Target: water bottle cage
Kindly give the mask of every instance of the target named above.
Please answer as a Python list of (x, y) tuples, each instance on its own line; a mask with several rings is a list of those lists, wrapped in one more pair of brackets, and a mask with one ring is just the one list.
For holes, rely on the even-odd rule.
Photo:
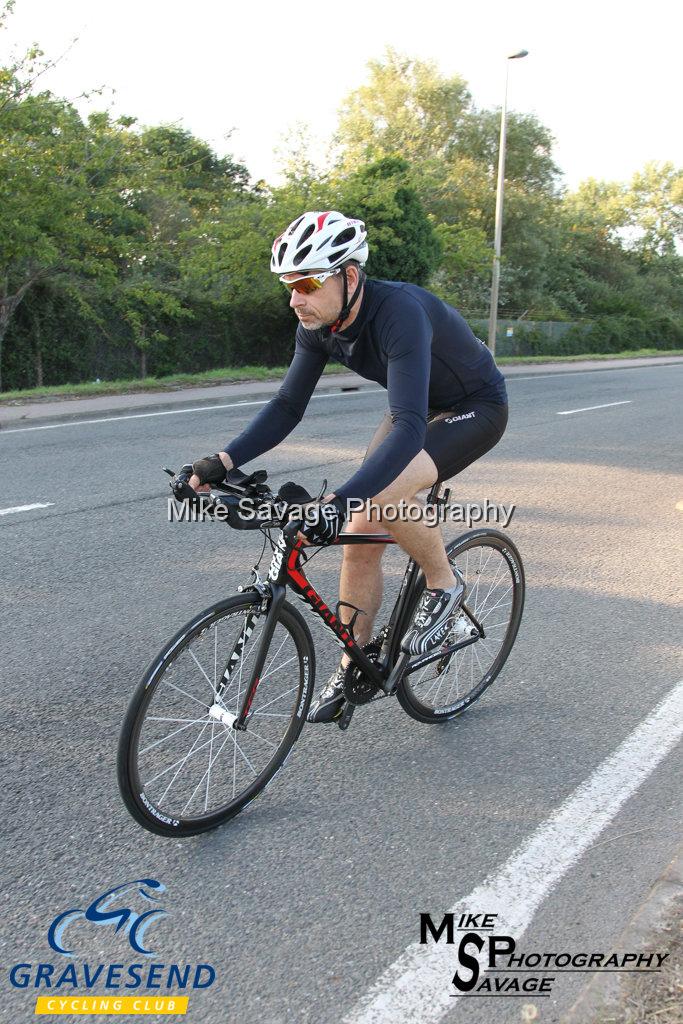
[(353, 614), (349, 622), (344, 624), (346, 629), (355, 641), (355, 633), (354, 629), (357, 618), (359, 614), (366, 615), (365, 611), (345, 601), (338, 601), (335, 606), (335, 614), (341, 623), (342, 619), (340, 613), (340, 609), (342, 606), (353, 609)]

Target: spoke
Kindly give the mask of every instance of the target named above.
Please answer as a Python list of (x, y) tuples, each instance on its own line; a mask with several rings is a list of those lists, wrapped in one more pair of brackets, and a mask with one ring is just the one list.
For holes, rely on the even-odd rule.
[(255, 777), (258, 777), (258, 773), (253, 766), (239, 745), (236, 738), (234, 734), (234, 730), (231, 730), (230, 734), (233, 740), (236, 749), (240, 755), (245, 761), (253, 773)]
[(412, 688), (418, 687), (420, 683), (424, 677), (430, 667), (429, 664), (424, 666), (421, 673)]
[(163, 680), (164, 685), (168, 686), (187, 697), (189, 699), (200, 705), (201, 707), (206, 708), (206, 706), (204, 702), (195, 697), (183, 690), (175, 684), (167, 680)]
[(279, 665), (275, 669), (271, 669), (267, 674), (262, 676), (260, 682), (262, 682), (276, 671), (278, 671), (285, 666), (298, 658), (298, 653), (295, 654)]
[(217, 659), (218, 637), (218, 624), (217, 621), (214, 625), (214, 692), (217, 692), (218, 687), (217, 676)]
[(190, 724), (200, 722), (204, 719), (193, 719), (181, 718), (165, 717), (151, 716), (147, 715), (145, 721), (174, 722), (185, 722)]
[(281, 699), (289, 694), (298, 690), (298, 686), (294, 686), (284, 692), (276, 697), (272, 699), (260, 709), (261, 714), (265, 708), (270, 707), (272, 704)]
[(233, 798), (235, 797), (236, 787), (236, 763), (237, 745), (233, 743)]
[[(212, 721), (211, 730), (211, 746), (209, 752), (209, 762), (206, 774), (206, 787), (204, 809), (206, 812), (208, 805), (208, 800), (210, 780), (210, 773), (212, 762), (213, 742), (214, 738), (215, 722)], [(216, 663), (214, 659), (214, 670)], [(214, 681), (215, 679), (215, 671), (214, 673)], [(199, 785), (201, 784), (201, 779)]]
[[(514, 585), (510, 584), (506, 591), (502, 594), (497, 603), (492, 606), (482, 617), (477, 616), (480, 622), (482, 622), (497, 609), (502, 606), (502, 603), (507, 596), (512, 590)], [(508, 602), (511, 606), (512, 601)]]
[(291, 719), (292, 716), (287, 714), (281, 713), (262, 712), (257, 710), (251, 713), (249, 717), (250, 719), (260, 715), (264, 717), (271, 717), (278, 718)]
[[(486, 603), (494, 588), (497, 584), (502, 570), (504, 573), (507, 563), (502, 559), (498, 569), (486, 595), (478, 607), (481, 609), (485, 608)], [(475, 614), (477, 614), (477, 610), (475, 608)]]
[(479, 593), (479, 589), (483, 575), (486, 569), (495, 549), (491, 549), (487, 558), (486, 563), (482, 566), (482, 562), (484, 550), (483, 544), (480, 548), (480, 562), (477, 571), (477, 581), (473, 592), (470, 596), (470, 600), (474, 602), (475, 610), (477, 606)]
[(199, 748), (197, 748), (197, 744), (209, 724), (207, 720), (207, 722), (196, 739), (187, 755), (182, 760), (176, 772), (158, 802), (162, 803), (170, 789), (178, 777), (189, 757), (194, 753), (206, 746), (206, 742)]
[(278, 656), (282, 648), (289, 638), (288, 634), (285, 634), (285, 636), (277, 650), (271, 659), (270, 663), (266, 668), (261, 678), (266, 678), (271, 667), (273, 663)]
[[(482, 638), (478, 639), (477, 644), (481, 644), (487, 652), (492, 659), (492, 663), (498, 655), (496, 652), (492, 652), (486, 643)], [(502, 640), (498, 641), (499, 645), (502, 644)]]
[[(208, 798), (209, 780), (211, 768), (218, 758), (222, 750), (226, 744), (230, 736), (226, 736), (223, 742), (215, 755), (209, 760), (209, 764), (206, 771), (199, 781), (193, 792), (186, 802), (182, 809), (181, 814), (190, 806), (191, 802), (201, 786), (205, 778), (207, 779), (207, 785), (206, 796), (204, 806), (204, 811), (207, 811), (208, 805)], [(211, 723), (214, 725), (218, 723)]]
[(432, 682), (431, 687), (423, 694), (422, 698), (421, 698), (424, 702), (442, 677), (443, 673), (439, 676), (436, 676)]
[(460, 689), (459, 669), (462, 659), (461, 659), (456, 652), (455, 665), (455, 677), (456, 691), (459, 695)]
[(217, 696), (217, 692), (209, 677), (199, 662), (193, 651), (188, 647), (188, 652), (204, 677), (209, 685), (215, 697)]
[(185, 759), (180, 758), (162, 771), (157, 775), (146, 781), (145, 786), (148, 786), (157, 781), (170, 771), (182, 761), (187, 759), (192, 753), (197, 753), (205, 748), (209, 744), (209, 740), (205, 741), (202, 745), (194, 749), (197, 743), (209, 722), (207, 721), (202, 731), (196, 740)]
[[(187, 721), (187, 725), (184, 725), (146, 747), (138, 751), (138, 756), (141, 756), (150, 750), (164, 742), (183, 731), (191, 725), (198, 724), (203, 721), (202, 719), (194, 720), (184, 720), (180, 719), (179, 721)], [(172, 718), (168, 721), (174, 721)]]
[(486, 674), (480, 660), (479, 655), (476, 649), (476, 644), (472, 645), (472, 649), (475, 657), (476, 657), (479, 668), (482, 673), (482, 678)]
[(259, 734), (255, 733), (252, 728), (248, 729), (248, 730), (246, 735), (253, 736), (268, 744), (271, 748), (278, 749), (278, 744), (272, 742)]

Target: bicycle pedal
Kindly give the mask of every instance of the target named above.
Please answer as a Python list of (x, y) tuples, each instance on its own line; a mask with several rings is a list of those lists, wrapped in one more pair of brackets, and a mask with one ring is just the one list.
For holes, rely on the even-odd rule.
[(342, 713), (336, 721), (340, 730), (345, 731), (349, 725), (355, 709), (355, 705), (348, 702), (345, 703)]

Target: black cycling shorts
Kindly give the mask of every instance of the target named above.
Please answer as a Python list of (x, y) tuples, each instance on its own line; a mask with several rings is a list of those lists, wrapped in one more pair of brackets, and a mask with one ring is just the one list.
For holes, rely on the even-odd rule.
[[(474, 400), (462, 400), (448, 411), (429, 409), (427, 431), (424, 449), (431, 457), (438, 469), (438, 481), (444, 481), (458, 474), (496, 445), (504, 433), (508, 419), (508, 406), (488, 401)], [(392, 426), (391, 413), (386, 413), (379, 425), (370, 443), (366, 456), (373, 451), (389, 432)]]

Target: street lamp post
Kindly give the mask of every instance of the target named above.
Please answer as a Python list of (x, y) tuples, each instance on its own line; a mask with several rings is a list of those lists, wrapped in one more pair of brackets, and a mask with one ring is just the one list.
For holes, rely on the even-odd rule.
[(488, 346), (495, 355), (499, 284), (500, 274), (500, 261), (502, 230), (503, 206), (505, 162), (507, 98), (509, 66), (509, 60), (522, 58), (528, 55), (528, 51), (522, 50), (507, 57), (506, 64), (505, 90), (501, 116), (495, 215), (494, 252), (488, 339)]

